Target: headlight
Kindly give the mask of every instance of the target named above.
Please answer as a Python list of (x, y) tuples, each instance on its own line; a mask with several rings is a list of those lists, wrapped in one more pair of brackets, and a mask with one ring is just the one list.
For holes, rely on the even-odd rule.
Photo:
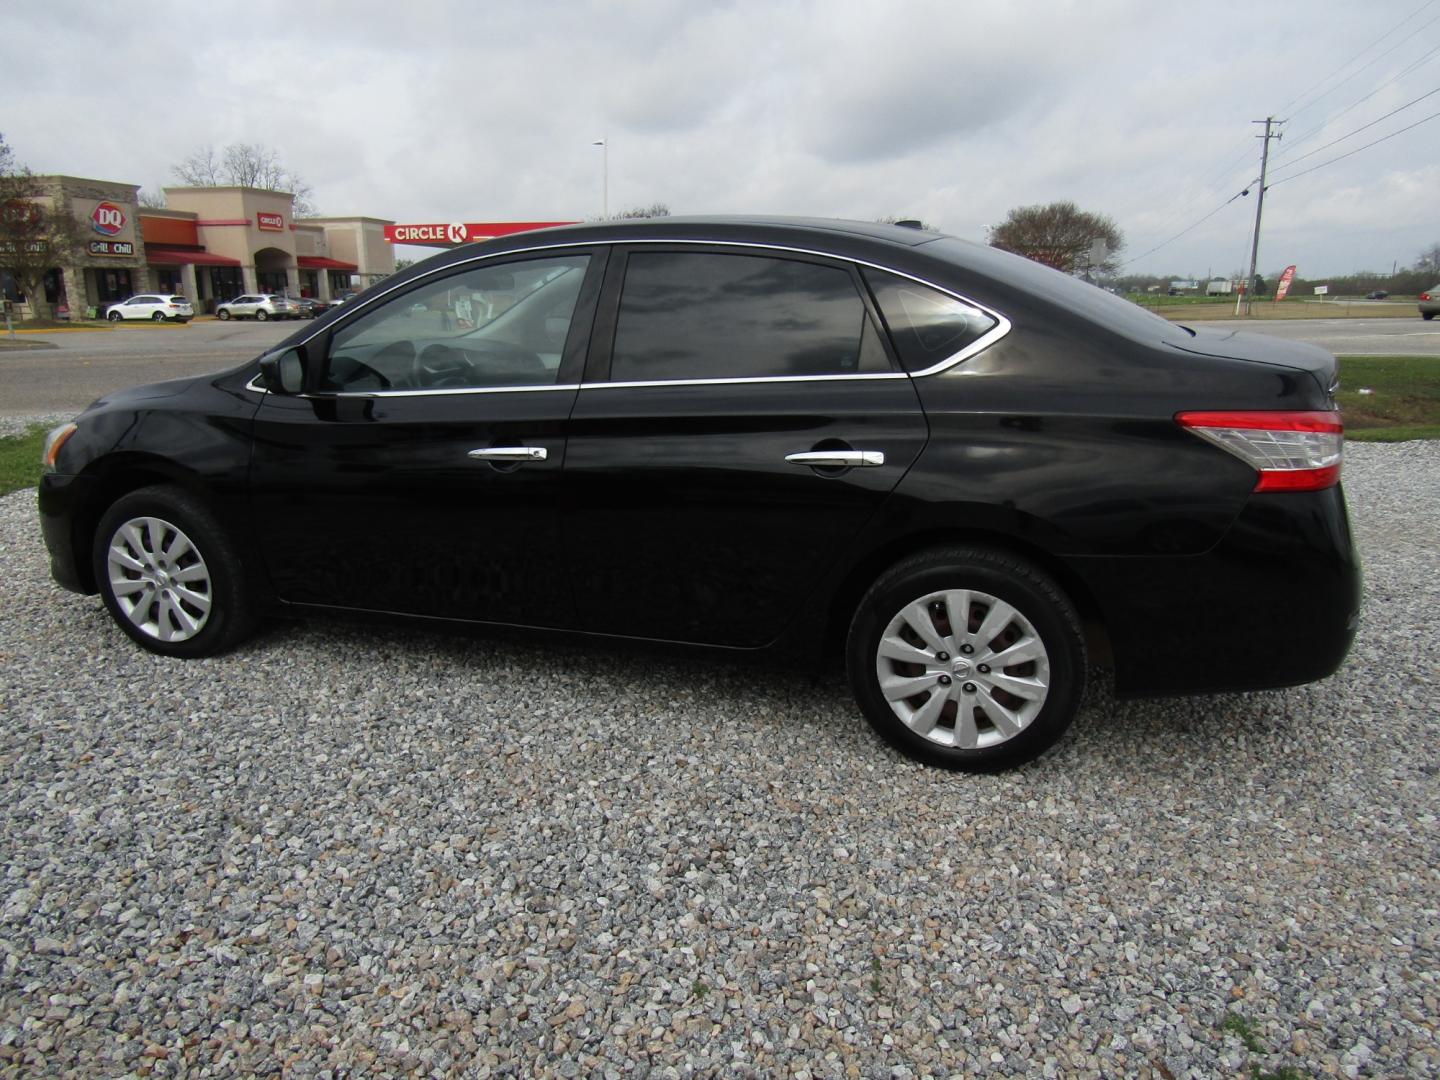
[(45, 472), (54, 472), (56, 468), (56, 460), (61, 449), (68, 440), (79, 429), (75, 423), (71, 422), (54, 428), (46, 435), (42, 456), (42, 465)]

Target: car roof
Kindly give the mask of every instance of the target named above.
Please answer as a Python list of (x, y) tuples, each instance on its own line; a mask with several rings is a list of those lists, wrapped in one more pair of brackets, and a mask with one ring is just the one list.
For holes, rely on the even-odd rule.
[(533, 239), (536, 235), (554, 236), (565, 235), (568, 239), (591, 235), (613, 241), (632, 235), (672, 234), (699, 230), (711, 235), (730, 232), (741, 233), (753, 231), (831, 234), (835, 237), (865, 238), (914, 247), (936, 239), (944, 234), (935, 231), (878, 222), (812, 217), (761, 215), (705, 215), (701, 216), (671, 216), (582, 223), (513, 235)]

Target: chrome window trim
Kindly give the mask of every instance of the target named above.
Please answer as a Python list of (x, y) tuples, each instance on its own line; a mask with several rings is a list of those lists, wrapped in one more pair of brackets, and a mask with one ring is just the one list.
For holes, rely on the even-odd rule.
[[(338, 398), (376, 398), (421, 397), (486, 394), (528, 393), (552, 391), (575, 391), (581, 388), (579, 384), (534, 384), (518, 386), (462, 388), (411, 389), (352, 391), (341, 391), (325, 394), (304, 394), (286, 395), (313, 400), (332, 400)], [(271, 391), (257, 384), (261, 376), (257, 375), (243, 388), (264, 395), (269, 395)]]
[(697, 379), (583, 383), (580, 390), (622, 389), (767, 383), (794, 383), (848, 381), (904, 380), (910, 376), (903, 372), (875, 373), (793, 376), (763, 376)]
[[(397, 291), (478, 262), (532, 253), (620, 245), (660, 244), (665, 245), (697, 245), (766, 250), (829, 259), (874, 269), (919, 283), (968, 305), (996, 320), (996, 326), (963, 348), (922, 371), (873, 374), (845, 374), (810, 376), (781, 376), (582, 383), (578, 389), (631, 388), (658, 386), (727, 385), (734, 384), (920, 378), (938, 374), (985, 350), (1008, 335), (1013, 325), (1004, 315), (957, 292), (910, 273), (864, 259), (813, 249), (766, 242), (683, 238), (624, 238), (546, 244), (500, 252), (485, 253), (438, 268), (430, 273), (393, 286), (358, 304), (351, 300), (345, 310), (362, 310)], [(343, 392), (326, 395), (304, 395), (324, 398), (345, 397), (436, 396), (446, 394), (505, 393), (574, 388), (566, 386), (538, 385), (519, 387)], [(245, 387), (267, 395), (266, 388), (254, 386), (257, 376)], [(319, 329), (299, 342), (302, 346), (325, 331)]]

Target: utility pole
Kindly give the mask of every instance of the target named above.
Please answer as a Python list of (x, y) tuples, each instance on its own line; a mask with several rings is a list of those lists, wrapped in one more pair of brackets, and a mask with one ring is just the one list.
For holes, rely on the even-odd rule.
[(1262, 120), (1251, 121), (1252, 123), (1265, 125), (1264, 135), (1256, 136), (1262, 138), (1262, 159), (1250, 262), (1249, 273), (1244, 292), (1246, 315), (1251, 313), (1257, 264), (1263, 205), (1268, 165), (1268, 145), (1272, 138), (1279, 139), (1283, 136), (1277, 131), (1272, 134), (1272, 125), (1284, 124), (1284, 121), (1276, 121), (1272, 116)]

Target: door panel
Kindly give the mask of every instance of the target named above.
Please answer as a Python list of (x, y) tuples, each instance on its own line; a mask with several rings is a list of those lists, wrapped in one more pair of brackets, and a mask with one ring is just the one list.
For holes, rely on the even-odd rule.
[[(620, 249), (612, 256), (584, 384), (573, 414), (565, 477), (566, 528), (585, 539), (572, 559), (578, 614), (585, 629), (673, 641), (756, 648), (773, 640), (899, 481), (926, 443), (927, 427), (918, 398), (878, 331), (879, 319), (853, 265), (765, 250), (693, 246)], [(817, 452), (863, 454), (854, 467), (816, 466), (787, 458)]]
[[(925, 444), (927, 429), (912, 384), (901, 376), (894, 379), (599, 388), (582, 389), (572, 421), (565, 477), (567, 530), (585, 539), (573, 556), (578, 612), (588, 630), (667, 640), (749, 647), (771, 642), (899, 481)], [(843, 469), (814, 468), (786, 461), (787, 455), (830, 449), (881, 452), (884, 465)]]
[[(256, 529), (276, 594), (289, 602), (540, 626), (561, 626), (571, 621), (571, 610), (565, 576), (555, 571), (564, 560), (556, 508), (556, 490), (564, 460), (566, 419), (575, 396), (574, 388), (512, 393), (312, 398), (268, 396), (256, 416), (251, 480)], [(545, 460), (497, 463), (470, 457), (471, 451), (524, 446), (547, 451)]]
[(263, 557), (278, 596), (290, 602), (543, 627), (571, 626), (574, 619), (557, 507), (570, 417), (603, 271), (604, 252), (577, 250), (557, 256), (476, 262), (438, 272), (324, 331), (307, 350), (307, 396), (268, 395), (257, 414), (251, 473), (252, 504)]

